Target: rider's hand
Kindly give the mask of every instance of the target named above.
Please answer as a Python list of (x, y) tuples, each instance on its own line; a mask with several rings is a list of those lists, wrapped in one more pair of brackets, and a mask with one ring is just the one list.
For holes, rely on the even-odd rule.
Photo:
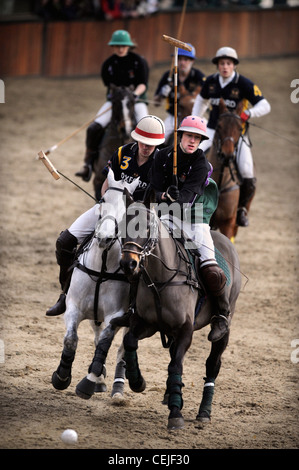
[(165, 193), (165, 197), (171, 202), (174, 202), (178, 200), (179, 198), (179, 191), (177, 187), (173, 185), (172, 185), (168, 187)]
[(243, 122), (246, 122), (250, 117), (250, 111), (248, 110), (246, 110), (242, 112), (240, 116), (240, 117)]
[(170, 85), (167, 84), (165, 85), (161, 88), (160, 95), (164, 97), (165, 98), (167, 98), (169, 95), (171, 91), (171, 89)]

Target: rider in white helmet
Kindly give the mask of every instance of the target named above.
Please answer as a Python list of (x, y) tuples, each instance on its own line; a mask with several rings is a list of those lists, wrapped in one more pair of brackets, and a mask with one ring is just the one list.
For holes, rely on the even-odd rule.
[[(130, 183), (138, 177), (140, 178), (138, 186), (133, 195), (134, 200), (139, 200), (143, 199), (144, 193), (149, 183), (149, 172), (155, 155), (156, 147), (164, 142), (165, 138), (165, 130), (163, 121), (158, 117), (151, 115), (147, 115), (140, 120), (131, 134), (135, 142), (124, 145), (114, 152), (108, 165), (104, 172), (108, 174), (108, 167), (112, 168), (115, 180), (123, 179)], [(77, 245), (83, 243), (86, 238), (94, 231), (98, 218), (99, 211), (98, 204), (97, 204), (77, 218), (72, 225), (61, 233), (56, 242), (56, 256), (60, 269), (59, 278), (63, 293), (61, 293), (57, 303), (46, 312), (46, 316), (55, 316), (64, 313), (65, 309), (66, 294), (70, 283), (70, 276), (69, 269), (74, 262), (76, 254)], [(108, 187), (107, 179), (103, 182), (102, 191), (102, 196)]]
[[(218, 200), (218, 189), (216, 184), (210, 177), (211, 167), (203, 152), (199, 147), (202, 141), (206, 142), (208, 138), (205, 121), (197, 116), (190, 116), (184, 118), (178, 130), (179, 140), (177, 151), (177, 186), (173, 184), (173, 147), (167, 147), (161, 150), (156, 155), (151, 170), (151, 186), (155, 189), (157, 203), (165, 202), (169, 205), (176, 202), (180, 207), (178, 213), (181, 213), (181, 220), (177, 216), (173, 216), (174, 223), (185, 232), (192, 241), (194, 250), (200, 257), (199, 264), (199, 271), (207, 290), (215, 298), (215, 310), (211, 324), (212, 328), (207, 339), (213, 342), (220, 340), (229, 331), (229, 319), (230, 311), (226, 283), (226, 277), (215, 258), (214, 244), (210, 232), (209, 221), (217, 206)], [(199, 207), (199, 203), (204, 204), (202, 218), (195, 218)], [(184, 215), (186, 206), (190, 208), (191, 220)], [(168, 220), (170, 214), (164, 214), (161, 218)]]
[[(237, 72), (236, 67), (239, 63), (238, 56), (236, 50), (230, 47), (222, 47), (217, 50), (215, 57), (211, 60), (217, 67), (218, 73), (208, 76), (199, 95), (197, 95), (193, 108), (192, 113), (202, 117), (210, 105), (211, 109), (207, 126), (207, 132), (210, 138), (209, 143), (205, 142), (201, 147), (205, 152), (211, 146), (218, 120), (219, 114), (219, 101), (222, 96), (226, 105), (230, 111), (234, 111), (240, 101), (243, 101), (244, 107), (240, 117), (244, 123), (250, 119), (263, 116), (270, 112), (271, 108), (269, 102), (265, 99), (257, 85), (247, 78), (241, 75)], [(237, 166), (242, 179), (237, 220), (238, 225), (245, 226), (249, 224), (247, 216), (246, 204), (252, 199), (255, 193), (256, 183), (254, 168), (249, 139), (246, 133), (239, 139), (237, 158)], [(252, 107), (248, 109), (249, 102)]]

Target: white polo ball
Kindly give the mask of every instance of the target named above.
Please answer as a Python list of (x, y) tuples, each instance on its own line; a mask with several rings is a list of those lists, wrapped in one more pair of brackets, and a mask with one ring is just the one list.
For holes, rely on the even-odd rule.
[(64, 443), (69, 444), (74, 444), (76, 443), (78, 439), (78, 435), (76, 431), (72, 429), (67, 429), (61, 433), (61, 439)]

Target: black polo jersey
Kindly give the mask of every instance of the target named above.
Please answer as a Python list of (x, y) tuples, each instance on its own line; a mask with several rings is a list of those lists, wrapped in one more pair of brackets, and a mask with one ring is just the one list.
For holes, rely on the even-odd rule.
[[(124, 86), (128, 87), (133, 84), (135, 90), (135, 88), (140, 84), (148, 85), (149, 68), (145, 59), (137, 54), (130, 51), (126, 56), (120, 57), (115, 54), (111, 56), (103, 63), (101, 73), (102, 79), (104, 83), (108, 88), (108, 94), (110, 84), (113, 84), (117, 86)], [(141, 98), (143, 99), (143, 94)]]
[(107, 166), (104, 170), (105, 175), (108, 173), (108, 167), (112, 169), (116, 180), (123, 180), (131, 184), (135, 178), (140, 177), (139, 185), (133, 194), (133, 197), (135, 201), (143, 200), (144, 193), (149, 183), (149, 173), (154, 157), (156, 151), (150, 156), (147, 162), (139, 166), (137, 162), (138, 143), (134, 142), (135, 143), (130, 143), (118, 148), (118, 150), (114, 152)]
[[(184, 153), (178, 144), (177, 153), (177, 164), (178, 188), (180, 192), (180, 196), (178, 201), (180, 204), (189, 203), (193, 203), (197, 195), (202, 195), (204, 191), (207, 177), (210, 170), (210, 166), (202, 150), (198, 149), (192, 154), (188, 154)], [(151, 185), (156, 191), (157, 199), (160, 203), (161, 194), (173, 183), (173, 147), (168, 147), (156, 153), (151, 169), (151, 177), (150, 179)]]
[(208, 128), (215, 129), (218, 121), (219, 113), (219, 103), (221, 96), (224, 100), (226, 105), (230, 111), (234, 111), (241, 100), (244, 100), (244, 109), (246, 109), (248, 105), (247, 101), (253, 105), (265, 98), (264, 97), (257, 85), (247, 78), (235, 72), (235, 76), (232, 81), (222, 88), (221, 88), (219, 80), (219, 73), (208, 76), (204, 84), (200, 93), (200, 96), (205, 99), (210, 99), (211, 108), (208, 124)]
[[(189, 93), (193, 93), (199, 85), (202, 87), (205, 80), (205, 75), (198, 69), (192, 67), (188, 76), (183, 83), (184, 86)], [(166, 109), (168, 113), (174, 115), (174, 75), (170, 83), (168, 79), (169, 75), (169, 71), (164, 73), (164, 74), (160, 80), (158, 86), (156, 90), (155, 95), (159, 95), (161, 90), (163, 86), (167, 84), (171, 86), (172, 90), (167, 98), (166, 105)], [(178, 74), (178, 86), (180, 85), (179, 76)], [(179, 93), (178, 98), (179, 100)]]

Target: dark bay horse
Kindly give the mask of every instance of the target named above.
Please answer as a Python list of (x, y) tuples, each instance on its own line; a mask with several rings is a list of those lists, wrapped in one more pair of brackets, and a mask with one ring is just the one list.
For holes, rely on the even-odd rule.
[(131, 132), (136, 126), (136, 122), (134, 110), (135, 98), (133, 91), (130, 87), (128, 87), (111, 85), (111, 94), (109, 99), (112, 103), (112, 117), (110, 122), (106, 129), (99, 148), (99, 153), (97, 161), (94, 164), (94, 170), (95, 174), (93, 182), (95, 193), (98, 200), (101, 198), (101, 188), (105, 178), (102, 172), (115, 150), (119, 147), (131, 141), (132, 141)]
[(239, 139), (243, 132), (242, 122), (240, 116), (243, 106), (243, 101), (240, 102), (235, 112), (230, 112), (221, 97), (219, 105), (219, 118), (212, 145), (207, 154), (207, 158), (211, 163), (213, 167), (213, 178), (218, 185), (219, 193), (219, 201), (217, 209), (213, 215), (211, 225), (213, 229), (218, 229), (233, 242), (238, 230), (238, 226), (236, 222), (238, 205), (240, 192), (240, 179), (236, 165), (236, 161)]
[[(143, 204), (132, 203), (128, 206), (126, 224), (127, 232), (123, 241), (121, 265), (130, 280), (138, 276), (138, 284), (135, 310), (130, 319), (129, 331), (124, 338), (126, 374), (131, 389), (136, 392), (142, 392), (146, 385), (139, 368), (137, 355), (138, 341), (160, 331), (163, 347), (169, 342), (170, 359), (166, 393), (169, 411), (168, 429), (178, 429), (183, 427), (184, 421), (181, 411), (183, 405), (182, 394), (182, 385), (183, 361), (186, 353), (191, 344), (194, 331), (209, 325), (212, 315), (212, 301), (203, 291), (193, 268), (193, 263), (183, 245), (170, 235), (165, 225), (161, 222), (152, 206), (153, 200), (151, 194)], [(212, 232), (215, 247), (226, 273), (231, 312), (230, 321), (234, 313), (237, 299), (241, 288), (241, 279), (238, 256), (234, 246), (227, 237), (218, 232)], [(206, 363), (206, 377), (201, 404), (196, 418), (203, 422), (210, 421), (211, 408), (215, 382), (221, 366), (221, 356), (228, 343), (229, 332), (220, 341), (211, 344), (211, 351)], [(134, 225), (136, 211), (146, 215), (146, 229), (143, 234), (134, 235), (129, 233)], [(198, 302), (203, 304), (197, 313)]]

